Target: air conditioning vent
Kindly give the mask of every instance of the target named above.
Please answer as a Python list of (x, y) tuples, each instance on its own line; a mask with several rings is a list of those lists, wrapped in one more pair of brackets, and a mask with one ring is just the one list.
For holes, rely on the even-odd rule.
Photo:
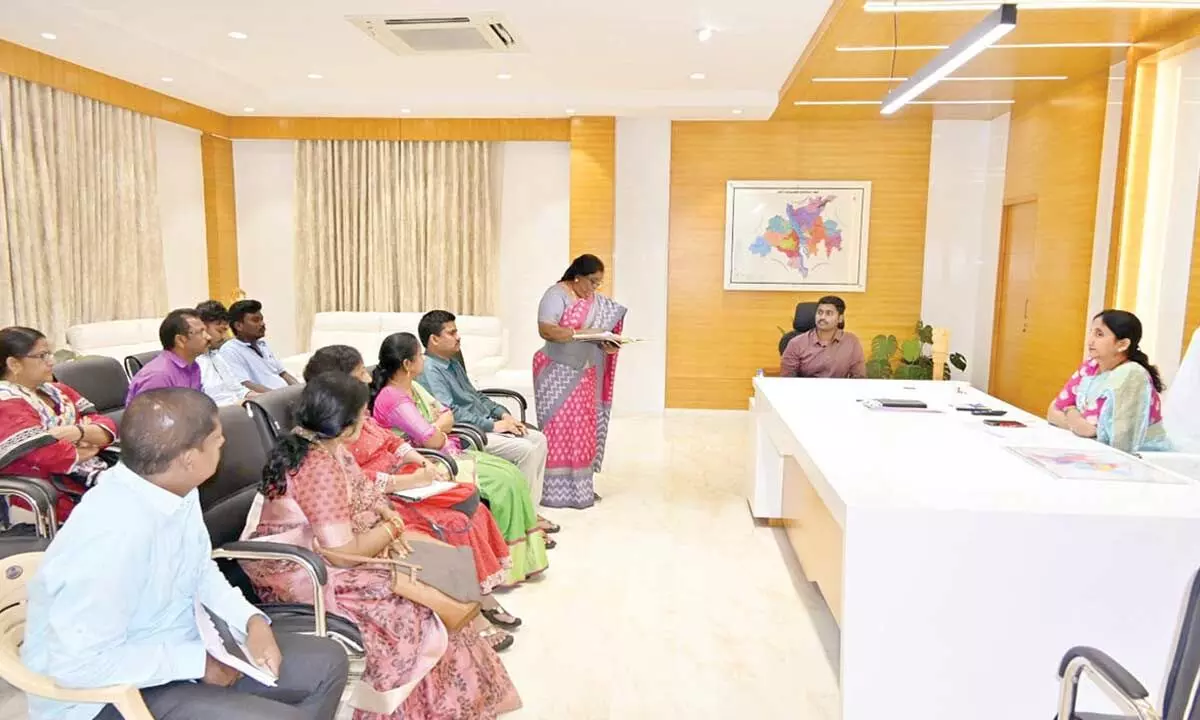
[(515, 35), (500, 16), (495, 14), (483, 14), (474, 16), (426, 17), (350, 16), (347, 20), (394, 53), (401, 55), (439, 53), (469, 53), (514, 52), (524, 49)]

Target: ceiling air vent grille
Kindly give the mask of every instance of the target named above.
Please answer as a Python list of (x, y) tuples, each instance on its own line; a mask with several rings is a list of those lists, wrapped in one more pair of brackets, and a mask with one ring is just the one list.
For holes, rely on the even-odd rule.
[(471, 16), (427, 17), (351, 16), (346, 19), (392, 52), (401, 55), (440, 53), (478, 53), (513, 52), (524, 50), (517, 37), (499, 16), (493, 13)]

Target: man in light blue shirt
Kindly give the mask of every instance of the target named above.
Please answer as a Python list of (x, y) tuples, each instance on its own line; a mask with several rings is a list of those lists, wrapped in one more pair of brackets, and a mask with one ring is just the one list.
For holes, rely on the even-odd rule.
[(229, 339), (228, 309), (219, 301), (210, 299), (201, 303), (196, 307), (196, 311), (204, 325), (208, 336), (208, 351), (198, 357), (196, 361), (200, 368), (202, 390), (219, 406), (239, 404), (257, 395), (237, 379), (219, 350)]
[[(130, 403), (122, 419), (122, 463), (103, 473), (52, 542), (28, 588), (28, 616), (21, 658), (26, 666), (67, 688), (90, 688), (126, 684), (138, 687), (153, 716), (159, 720), (252, 719), (283, 718), (333, 720), (347, 677), (347, 656), (334, 641), (272, 632), (269, 621), (224, 578), (211, 558), (211, 543), (200, 510), (197, 487), (215, 473), (224, 439), (213, 401), (192, 389), (170, 388), (143, 392)], [(279, 678), (277, 687), (265, 687), (219, 662), (207, 653), (195, 619), (198, 602), (244, 637), (252, 661)], [(112, 705), (65, 703), (30, 697), (30, 720), (115, 720), (121, 716)]]
[(220, 353), (237, 380), (248, 389), (258, 393), (264, 393), (270, 390), (298, 384), (297, 380), (287, 372), (265, 342), (266, 326), (262, 311), (262, 305), (259, 301), (248, 299), (235, 302), (229, 309), (229, 324), (235, 338), (223, 344)]

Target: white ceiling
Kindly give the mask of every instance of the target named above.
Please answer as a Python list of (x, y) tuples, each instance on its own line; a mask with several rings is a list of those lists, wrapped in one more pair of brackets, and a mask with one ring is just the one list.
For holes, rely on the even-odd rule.
[[(736, 108), (744, 119), (768, 117), (776, 106), (779, 90), (830, 5), (830, 0), (497, 0), (483, 4), (427, 0), (214, 0), (203, 3), (161, 0), (0, 0), (0, 37), (227, 114), (242, 114), (249, 105), (258, 115), (399, 116), (406, 107), (414, 117), (504, 117), (563, 116), (569, 107), (580, 114), (729, 119)], [(470, 14), (483, 12), (500, 13), (527, 49), (523, 54), (426, 55), (403, 57), (391, 53), (344, 19), (348, 15)], [(718, 29), (711, 41), (700, 43), (695, 32), (706, 25)], [(248, 34), (246, 41), (228, 38), (231, 30)], [(705, 81), (689, 79), (694, 72), (706, 73)], [(58, 35), (55, 41), (40, 37), (44, 31)], [(309, 72), (322, 74), (323, 80), (307, 79)], [(499, 73), (511, 73), (511, 80), (497, 80)]]

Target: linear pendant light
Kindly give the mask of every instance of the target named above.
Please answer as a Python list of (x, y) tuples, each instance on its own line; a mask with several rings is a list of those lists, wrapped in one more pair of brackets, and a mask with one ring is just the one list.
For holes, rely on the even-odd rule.
[(1015, 28), (1017, 19), (1017, 6), (1009, 3), (1000, 6), (966, 34), (948, 47), (906, 81), (885, 96), (881, 110), (882, 115), (891, 115), (926, 91)]

